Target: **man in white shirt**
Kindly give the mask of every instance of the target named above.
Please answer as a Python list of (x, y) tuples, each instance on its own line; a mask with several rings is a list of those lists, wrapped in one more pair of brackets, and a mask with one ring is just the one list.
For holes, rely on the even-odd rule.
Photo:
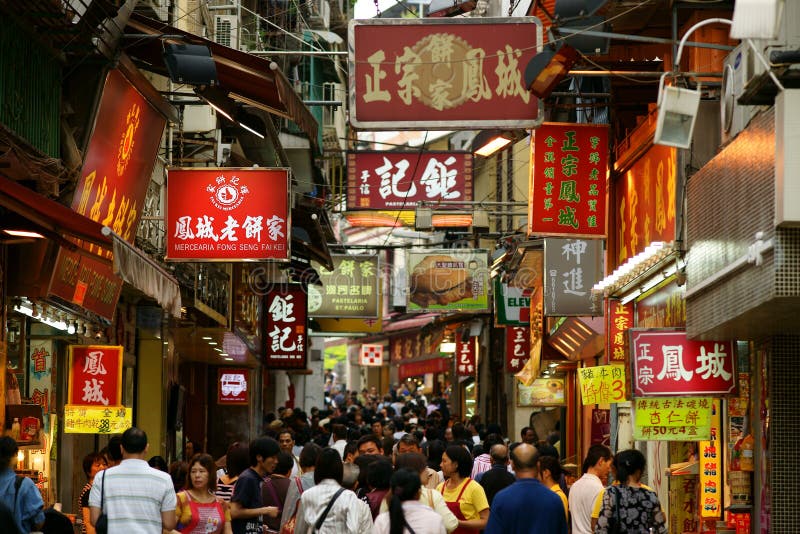
[(569, 493), (569, 509), (572, 520), (572, 534), (592, 534), (591, 521), (592, 509), (598, 494), (602, 491), (610, 469), (613, 457), (610, 448), (597, 444), (591, 446), (583, 463), (584, 475), (571, 486)]
[(338, 451), (344, 461), (344, 451), (347, 445), (347, 427), (342, 424), (338, 423), (332, 425), (332, 436), (333, 442), (331, 447)]

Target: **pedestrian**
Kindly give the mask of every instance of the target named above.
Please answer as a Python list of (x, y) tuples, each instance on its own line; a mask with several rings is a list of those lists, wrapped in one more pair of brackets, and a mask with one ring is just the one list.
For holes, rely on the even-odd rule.
[[(278, 455), (278, 460), (275, 469), (269, 476), (265, 478), (262, 487), (262, 501), (265, 506), (276, 506), (280, 512), (283, 508), (291, 478), (292, 468), (294, 464), (294, 460), (291, 454), (281, 451)], [(266, 516), (264, 522), (268, 531), (277, 532), (280, 527), (280, 514), (275, 517)]]
[(190, 459), (188, 472), (184, 490), (177, 494), (177, 502), (176, 513), (178, 525), (176, 530), (182, 534), (232, 534), (230, 511), (226, 502), (215, 496), (214, 492), (216, 488), (216, 466), (213, 459), (210, 455), (200, 453)]
[(263, 506), (261, 486), (264, 478), (274, 471), (280, 449), (276, 440), (263, 436), (252, 441), (249, 446), (250, 467), (241, 473), (235, 485), (233, 494), (230, 501), (233, 534), (261, 534), (263, 530), (263, 516), (279, 517), (279, 509), (273, 506), (267, 507)]
[(612, 456), (610, 449), (604, 445), (596, 444), (590, 447), (583, 463), (583, 476), (573, 484), (569, 491), (568, 504), (572, 521), (572, 534), (591, 534), (592, 530), (591, 523), (592, 510), (596, 497), (603, 489), (605, 480), (611, 468)]
[(372, 534), (403, 534), (404, 532), (416, 534), (447, 534), (441, 517), (431, 509), (419, 501), (421, 486), (419, 474), (410, 469), (400, 469), (391, 476), (391, 494), (388, 512), (381, 513), (376, 519), (372, 530)]
[(131, 427), (123, 433), (120, 442), (122, 461), (118, 466), (110, 467), (102, 472), (95, 480), (90, 491), (89, 502), (91, 513), (91, 523), (94, 527), (102, 512), (108, 518), (108, 532), (118, 533), (127, 532), (161, 534), (162, 529), (170, 531), (176, 527), (176, 496), (170, 476), (149, 466), (145, 460), (148, 447), (147, 434), (137, 427)]
[(156, 455), (151, 457), (148, 461), (148, 465), (153, 468), (161, 471), (167, 473), (169, 472), (169, 468), (167, 463), (165, 459), (160, 455)]
[(247, 445), (239, 442), (235, 442), (228, 447), (225, 458), (225, 473), (218, 477), (217, 481), (215, 494), (224, 500), (229, 502), (233, 493), (235, 484), (241, 473), (249, 467), (249, 450)]
[(87, 482), (81, 492), (78, 500), (80, 513), (82, 519), (81, 528), (82, 534), (95, 534), (95, 530), (90, 521), (89, 494), (96, 474), (107, 468), (106, 458), (101, 454), (94, 452), (84, 457), (82, 466), (84, 472), (87, 477)]
[(380, 507), (382, 501), (384, 501), (390, 489), (390, 484), (393, 471), (392, 463), (384, 457), (380, 457), (375, 461), (370, 463), (366, 469), (366, 479), (369, 490), (364, 497), (370, 508), (373, 520), (377, 517)]
[(443, 496), (448, 507), (459, 520), (459, 526), (453, 534), (473, 534), (485, 528), (489, 517), (489, 505), (483, 487), (472, 480), (469, 476), (472, 470), (472, 458), (468, 450), (460, 445), (449, 445), (443, 454), (441, 466), (446, 481), (437, 488)]
[(40, 492), (31, 479), (16, 475), (15, 470), (19, 448), (15, 440), (11, 436), (0, 437), (0, 526), (3, 533), (15, 533), (26, 534), (41, 527), (46, 519), (43, 511), (44, 505)]
[(296, 476), (300, 474), (299, 462), (299, 458), (295, 456), (293, 451), (295, 444), (294, 434), (289, 428), (283, 429), (278, 433), (278, 442), (281, 450), (291, 456), (293, 460), (293, 467), (291, 472), (291, 476)]
[(488, 434), (483, 443), (483, 453), (476, 456), (473, 463), (473, 467), (471, 477), (480, 483), (479, 475), (490, 470), (494, 462), (491, 457), (490, 452), (493, 446), (499, 444), (504, 444), (503, 438), (498, 434)]
[[(414, 453), (421, 454), (422, 450), (419, 439), (412, 434), (406, 434), (401, 437), (396, 446), (397, 448), (396, 453), (398, 454)], [(439, 477), (437, 470), (426, 466), (427, 476), (424, 478), (428, 481), (423, 483), (424, 486), (431, 489), (435, 489), (442, 481)]]
[(508, 448), (502, 444), (494, 444), (490, 450), (490, 456), (492, 464), (490, 470), (482, 472), (478, 481), (484, 489), (489, 505), (491, 505), (495, 495), (501, 490), (507, 487), (515, 482), (515, 476), (508, 471), (509, 457)]
[(611, 486), (605, 492), (602, 499), (602, 507), (594, 530), (594, 534), (607, 534), (613, 532), (649, 532), (655, 534), (667, 534), (665, 515), (661, 508), (657, 494), (652, 490), (643, 486), (640, 481), (645, 468), (645, 457), (639, 450), (632, 449), (618, 453), (615, 461), (617, 468), (617, 476), (620, 482), (619, 486)]
[(545, 486), (551, 489), (561, 499), (564, 509), (565, 517), (568, 517), (568, 498), (559, 484), (562, 473), (561, 467), (558, 459), (549, 455), (544, 457), (540, 452), (539, 459), (539, 475), (540, 479)]
[(302, 450), (299, 458), (302, 474), (298, 477), (292, 477), (291, 482), (288, 487), (281, 516), (281, 530), (294, 517), (297, 510), (302, 493), (315, 485), (314, 473), (319, 455), (322, 450), (317, 444), (309, 442)]
[[(449, 533), (458, 528), (458, 520), (445, 502), (443, 497), (438, 490), (427, 488), (426, 479), (429, 475), (424, 455), (417, 453), (407, 453), (397, 455), (395, 469), (410, 469), (419, 474), (421, 485), (421, 489), (419, 499), (421, 503), (433, 509), (442, 519), (445, 529)], [(381, 512), (388, 511), (388, 504), (385, 500), (381, 505)]]
[(526, 443), (520, 443), (511, 453), (512, 462), (517, 479), (513, 484), (497, 493), (492, 504), (492, 511), (484, 534), (567, 534), (567, 523), (562, 504), (558, 496), (539, 481), (537, 477), (538, 454), (535, 447)]

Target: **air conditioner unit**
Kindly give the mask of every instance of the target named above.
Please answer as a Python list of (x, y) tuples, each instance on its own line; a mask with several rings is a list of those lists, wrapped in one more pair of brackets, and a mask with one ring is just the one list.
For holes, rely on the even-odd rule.
[(217, 128), (217, 124), (216, 113), (213, 108), (207, 105), (189, 105), (184, 108), (182, 127), (183, 132), (208, 132)]
[(723, 145), (728, 143), (743, 129), (758, 110), (756, 106), (741, 105), (737, 101), (744, 91), (747, 84), (752, 78), (763, 71), (763, 67), (754, 55), (752, 48), (746, 43), (742, 43), (733, 50), (727, 57), (724, 62), (720, 104), (720, 110), (722, 141)]
[(237, 15), (215, 15), (214, 41), (220, 44), (231, 48), (238, 49), (239, 47), (238, 30), (239, 32)]

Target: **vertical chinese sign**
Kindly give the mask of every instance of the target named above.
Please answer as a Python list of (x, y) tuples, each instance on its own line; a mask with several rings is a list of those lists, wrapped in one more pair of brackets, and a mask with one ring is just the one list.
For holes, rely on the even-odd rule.
[(618, 365), (587, 367), (578, 369), (579, 384), (583, 405), (615, 403), (624, 402), (626, 398), (626, 378), (624, 366)]
[(84, 346), (70, 345), (69, 350), (69, 377), (67, 399), (64, 418), (66, 433), (86, 433), (109, 434), (120, 433), (131, 426), (132, 418), (131, 409), (121, 405), (122, 382), (122, 366), (123, 346)]
[(268, 292), (266, 298), (266, 326), (267, 342), (265, 364), (266, 368), (285, 369), (306, 369), (307, 357), (307, 307), (306, 294), (300, 285), (284, 285), (275, 287)]
[(722, 489), (722, 456), (723, 452), (721, 438), (721, 416), (719, 412), (721, 403), (719, 399), (708, 399), (709, 404), (713, 403), (710, 435), (709, 440), (699, 442), (700, 484), (700, 515), (704, 518), (721, 518), (723, 500)]
[(378, 318), (380, 311), (379, 307), (380, 279), (381, 275), (378, 256), (365, 255), (334, 254), (331, 257), (334, 268), (332, 272), (320, 266), (317, 270), (323, 287), (308, 284), (308, 314), (315, 318)]
[(591, 287), (602, 278), (602, 240), (546, 238), (544, 246), (544, 316), (592, 316), (601, 315), (602, 311), (591, 293)]
[(531, 344), (530, 327), (515, 326), (506, 328), (506, 371), (509, 373), (516, 373), (522, 370), (530, 357)]
[(375, 344), (365, 344), (361, 346), (359, 361), (360, 366), (371, 366), (380, 367), (383, 363), (383, 346)]
[(249, 373), (248, 369), (218, 368), (218, 374), (217, 387), (218, 391), (217, 402), (221, 405), (247, 405), (249, 400), (248, 393), (248, 377)]
[(188, 168), (169, 170), (167, 184), (167, 198), (165, 218), (166, 236), (166, 258), (171, 261), (264, 261), (273, 260), (288, 261), (291, 223), (289, 216), (289, 171), (285, 169), (249, 168)]
[(474, 339), (470, 337), (466, 342), (459, 340), (456, 343), (456, 355), (457, 361), (456, 368), (458, 376), (474, 376), (476, 371), (476, 352)]
[(608, 125), (589, 125), (546, 123), (535, 130), (531, 140), (532, 144), (528, 235), (575, 236), (602, 238), (606, 236), (607, 226), (606, 212), (608, 164)]
[(452, 128), (477, 129), (496, 127), (534, 128), (541, 122), (539, 101), (525, 87), (524, 70), (542, 43), (541, 22), (533, 16), (503, 19), (460, 18), (456, 19), (387, 19), (351, 20), (349, 29), (350, 95), (351, 124), (358, 129), (421, 129)]
[(29, 377), (28, 392), (31, 402), (42, 407), (44, 431), (49, 433), (49, 415), (51, 411), (55, 411), (55, 394), (53, 386), (53, 341), (49, 339), (43, 340), (31, 340), (29, 347)]
[(609, 298), (607, 301), (607, 313), (606, 360), (610, 364), (627, 362), (626, 358), (628, 346), (628, 329), (633, 326), (633, 303), (622, 304), (618, 299), (613, 299)]

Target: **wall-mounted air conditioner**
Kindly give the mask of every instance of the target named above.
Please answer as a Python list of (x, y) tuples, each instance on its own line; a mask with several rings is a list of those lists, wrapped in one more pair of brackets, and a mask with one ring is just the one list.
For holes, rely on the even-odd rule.
[(214, 41), (222, 45), (232, 48), (239, 49), (239, 37), (238, 19), (236, 15), (215, 15)]
[(763, 71), (763, 67), (754, 55), (753, 50), (746, 43), (742, 43), (733, 50), (726, 58), (724, 64), (720, 103), (721, 107), (720, 111), (722, 140), (722, 145), (726, 144), (736, 136), (740, 131), (746, 127), (752, 117), (758, 110), (757, 106), (740, 105), (737, 101), (743, 92), (749, 80)]

